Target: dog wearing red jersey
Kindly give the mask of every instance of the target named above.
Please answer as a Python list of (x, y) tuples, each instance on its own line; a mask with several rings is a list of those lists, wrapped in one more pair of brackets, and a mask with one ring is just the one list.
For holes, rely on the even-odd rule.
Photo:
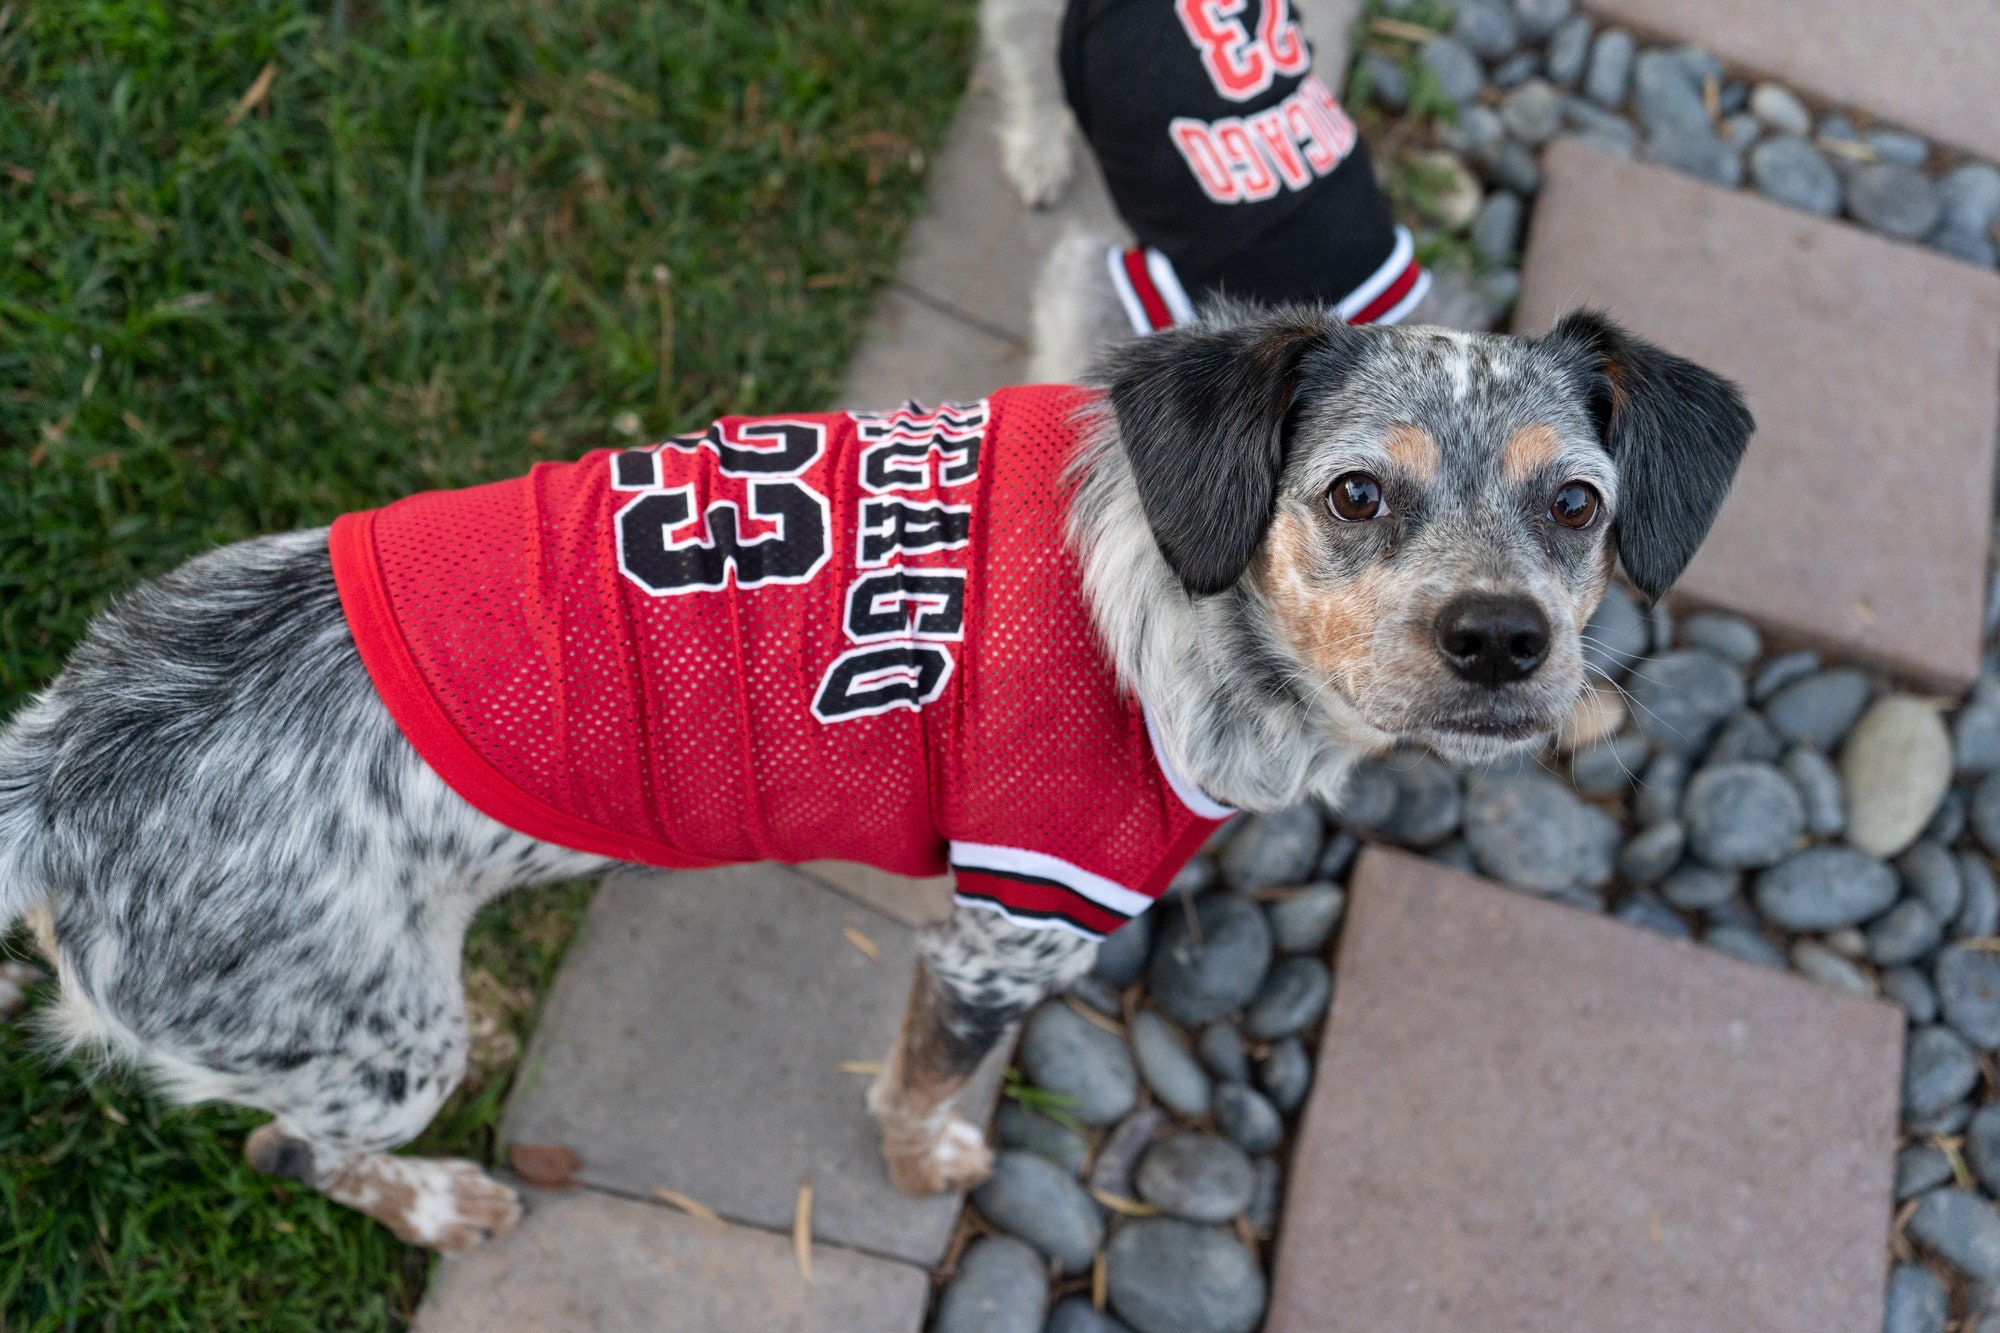
[(1100, 937), (1149, 903), (1220, 815), (1338, 799), (1355, 758), (1410, 743), (1468, 763), (1538, 742), (1564, 718), (1583, 686), (1579, 633), (1616, 565), (1656, 596), (1691, 558), (1725, 495), (1752, 423), (1729, 384), (1586, 313), (1535, 339), (1347, 325), (1320, 309), (1221, 307), (1112, 354), (1094, 392), (1029, 388), (946, 408), (732, 420), (657, 445), (543, 466), (524, 478), (221, 548), (127, 594), (100, 615), (62, 673), (0, 731), (0, 928), (30, 913), (61, 981), (57, 1034), (135, 1062), (180, 1100), (228, 1100), (273, 1114), (245, 1145), (252, 1164), (374, 1215), (408, 1241), (457, 1250), (513, 1224), (515, 1193), (468, 1162), (399, 1156), (461, 1078), (468, 1044), (458, 965), (465, 923), (481, 903), (509, 889), (635, 861), (666, 865), (846, 856), (905, 873), (953, 868), (960, 898), (952, 922), (926, 935), (899, 1044), (869, 1094), (894, 1182), (912, 1192), (968, 1187), (988, 1170), (983, 1134), (951, 1110), (963, 1081), (1029, 1006), (1088, 969)]

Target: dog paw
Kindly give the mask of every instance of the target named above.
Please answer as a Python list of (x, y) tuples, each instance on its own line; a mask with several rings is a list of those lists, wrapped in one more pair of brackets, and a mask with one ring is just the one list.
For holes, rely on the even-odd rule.
[(327, 1196), (376, 1218), (406, 1242), (446, 1252), (462, 1251), (513, 1229), (521, 1215), (520, 1197), (512, 1188), (490, 1177), (474, 1163), (459, 1159), (432, 1159), (370, 1154), (335, 1171), (319, 1186)]
[(992, 1171), (993, 1155), (980, 1129), (956, 1115), (945, 1116), (936, 1132), (925, 1140), (900, 1144), (885, 1142), (884, 1149), (893, 1185), (903, 1194), (915, 1196), (968, 1190), (984, 1181)]
[(1035, 208), (1047, 207), (1061, 198), (1073, 176), (1075, 148), (1071, 125), (1066, 118), (1044, 118), (1008, 127), (1003, 135), (1002, 152), (1003, 171), (1025, 204)]

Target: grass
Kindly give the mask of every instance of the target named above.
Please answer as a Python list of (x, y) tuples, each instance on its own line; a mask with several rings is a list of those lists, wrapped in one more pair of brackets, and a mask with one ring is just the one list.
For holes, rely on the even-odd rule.
[[(971, 0), (459, 0), (452, 4), (347, 0), (19, 0), (0, 6), (0, 717), (48, 679), (104, 598), (217, 542), (309, 524), (425, 487), (470, 484), (621, 438), (686, 429), (722, 412), (810, 408), (828, 400), (921, 192), (922, 171), (963, 84), (971, 45)], [(40, 1059), (20, 1025), (0, 1029), (0, 1325), (8, 1329), (392, 1329), (406, 1325), (428, 1261), (359, 1216), (249, 1172), (238, 1155), (252, 1112), (165, 1108), (128, 1079)], [(472, 1078), (418, 1147), (493, 1159), (495, 1121), (536, 1006), (588, 897), (574, 884), (503, 900), (475, 923), (466, 972), (481, 1035)]]

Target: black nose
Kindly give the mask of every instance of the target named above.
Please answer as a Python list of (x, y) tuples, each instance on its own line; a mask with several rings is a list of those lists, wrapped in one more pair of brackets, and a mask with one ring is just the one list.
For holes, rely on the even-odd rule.
[(1496, 686), (1523, 679), (1537, 669), (1548, 653), (1550, 630), (1548, 620), (1537, 603), (1527, 597), (1469, 592), (1450, 601), (1436, 621), (1438, 646), (1447, 663), (1464, 679), (1483, 685)]

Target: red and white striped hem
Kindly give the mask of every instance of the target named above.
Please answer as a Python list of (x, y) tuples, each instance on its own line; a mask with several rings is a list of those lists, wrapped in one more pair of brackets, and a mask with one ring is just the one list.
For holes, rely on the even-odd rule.
[[(1149, 247), (1110, 248), (1106, 255), (1111, 280), (1135, 333), (1143, 335), (1193, 321), (1195, 311), (1167, 256)], [(1407, 229), (1398, 225), (1393, 253), (1377, 271), (1333, 307), (1333, 313), (1349, 324), (1394, 324), (1403, 320), (1429, 290), (1431, 275), (1415, 260), (1413, 239)]]

